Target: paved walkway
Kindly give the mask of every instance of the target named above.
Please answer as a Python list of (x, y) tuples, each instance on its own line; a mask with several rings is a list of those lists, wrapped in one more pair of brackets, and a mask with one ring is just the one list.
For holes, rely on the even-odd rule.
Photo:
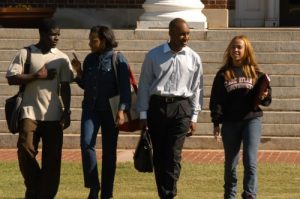
[[(224, 155), (223, 150), (183, 150), (183, 161), (193, 163), (224, 163)], [(259, 151), (258, 162), (265, 163), (282, 163), (295, 164), (300, 165), (300, 151)], [(79, 149), (64, 149), (62, 156), (63, 161), (81, 161), (81, 155)], [(17, 153), (16, 149), (0, 149), (0, 162), (5, 161), (13, 161), (17, 160)], [(125, 162), (133, 160), (133, 156), (134, 150), (124, 150), (120, 149), (118, 152), (118, 162)], [(101, 150), (97, 150), (97, 154), (99, 161), (101, 158)], [(40, 152), (38, 155), (38, 159), (40, 159)]]

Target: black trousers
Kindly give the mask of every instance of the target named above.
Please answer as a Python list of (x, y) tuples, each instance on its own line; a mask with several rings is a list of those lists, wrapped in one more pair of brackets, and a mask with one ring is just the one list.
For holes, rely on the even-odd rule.
[[(25, 199), (53, 199), (55, 196), (58, 190), (60, 179), (61, 159), (61, 155), (63, 140), (63, 134), (62, 127), (58, 121), (36, 121), (29, 119), (23, 119), (21, 122), (21, 128), (17, 145), (18, 149), (18, 157), (20, 170), (24, 178), (26, 189)], [(36, 159), (36, 155), (38, 154), (38, 146), (41, 139), (42, 141), (42, 157), (41, 166)]]
[(161, 199), (169, 199), (174, 198), (177, 194), (177, 182), (179, 178), (181, 169), (181, 154), (186, 135), (189, 130), (191, 113), (191, 106), (188, 99), (180, 98), (168, 99), (157, 96), (152, 96), (150, 100), (148, 115), (148, 126), (153, 146), (153, 156), (155, 177), (158, 193)]

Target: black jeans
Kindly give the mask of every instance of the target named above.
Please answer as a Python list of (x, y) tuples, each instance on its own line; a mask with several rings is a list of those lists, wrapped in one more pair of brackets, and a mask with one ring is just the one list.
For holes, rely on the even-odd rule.
[[(23, 175), (26, 188), (26, 199), (36, 198), (41, 199), (53, 199), (57, 193), (60, 179), (61, 159), (61, 155), (63, 140), (63, 134), (62, 127), (58, 121), (36, 121), (29, 119), (23, 119), (21, 122), (21, 128), (17, 145), (18, 149), (18, 155), (19, 165), (22, 175)], [(38, 146), (41, 139), (42, 141), (42, 156), (41, 167), (36, 159), (36, 155), (38, 154)]]
[(155, 176), (158, 193), (161, 199), (169, 199), (174, 198), (177, 194), (177, 182), (179, 178), (181, 169), (180, 163), (182, 150), (186, 135), (189, 130), (190, 125), (191, 107), (188, 99), (181, 98), (169, 101), (167, 101), (163, 98), (155, 96), (152, 96), (150, 101), (148, 113), (148, 125), (153, 147), (153, 156)]

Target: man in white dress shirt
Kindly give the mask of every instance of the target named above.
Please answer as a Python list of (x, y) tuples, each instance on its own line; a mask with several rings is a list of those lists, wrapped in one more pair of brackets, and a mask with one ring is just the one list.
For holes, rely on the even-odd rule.
[(202, 107), (203, 101), (203, 73), (201, 60), (198, 54), (187, 46), (190, 34), (189, 26), (182, 18), (176, 18), (169, 23), (169, 32), (170, 40), (167, 42), (149, 51), (145, 58), (143, 65), (139, 82), (138, 102), (137, 107), (140, 113), (140, 122), (143, 128), (148, 128), (151, 138), (153, 146), (153, 157), (156, 183), (159, 195), (161, 199), (173, 199), (177, 194), (177, 182), (179, 178), (181, 168), (180, 164), (183, 145), (186, 137), (192, 135), (196, 130), (196, 125), (198, 114)]

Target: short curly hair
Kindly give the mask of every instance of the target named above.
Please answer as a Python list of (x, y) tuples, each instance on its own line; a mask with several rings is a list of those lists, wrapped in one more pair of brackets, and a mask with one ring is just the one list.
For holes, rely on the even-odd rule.
[(51, 18), (45, 18), (47, 19), (43, 19), (39, 25), (39, 31), (40, 35), (42, 33), (49, 33), (52, 29), (59, 28), (59, 27), (55, 20)]

